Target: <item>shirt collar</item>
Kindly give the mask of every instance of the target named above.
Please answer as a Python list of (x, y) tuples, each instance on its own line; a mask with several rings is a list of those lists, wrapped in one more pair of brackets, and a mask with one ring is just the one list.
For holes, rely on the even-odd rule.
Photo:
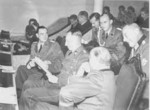
[(105, 31), (105, 35), (107, 32), (108, 34), (109, 35), (112, 29), (112, 27), (106, 32)]

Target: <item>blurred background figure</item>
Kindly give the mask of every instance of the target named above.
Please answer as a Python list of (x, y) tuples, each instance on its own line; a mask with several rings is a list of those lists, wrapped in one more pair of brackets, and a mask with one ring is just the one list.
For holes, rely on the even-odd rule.
[(140, 27), (145, 28), (149, 28), (149, 9), (148, 9), (144, 7), (145, 8), (142, 8), (139, 16), (138, 17), (136, 22)]
[(71, 26), (70, 31), (75, 30), (81, 30), (81, 25), (79, 23), (77, 15), (73, 14), (69, 17), (69, 19)]
[(88, 12), (84, 11), (80, 11), (78, 15), (78, 19), (81, 26), (81, 31), (82, 35), (86, 34), (92, 27), (92, 26), (88, 18)]
[(134, 7), (130, 6), (127, 8), (127, 15), (126, 24), (131, 24), (135, 22), (136, 20), (136, 15)]
[(38, 39), (36, 36), (37, 29), (39, 26), (39, 25), (36, 19), (32, 18), (29, 20), (29, 23), (26, 27), (25, 32), (25, 36), (28, 41), (32, 44), (32, 42), (39, 40)]
[(118, 9), (119, 9), (119, 11), (117, 19), (121, 26), (125, 25), (127, 12), (126, 11), (124, 6), (122, 5), (120, 5)]
[(105, 6), (103, 9), (103, 14), (109, 14), (109, 15), (114, 21), (114, 16), (111, 14), (110, 9), (108, 6)]

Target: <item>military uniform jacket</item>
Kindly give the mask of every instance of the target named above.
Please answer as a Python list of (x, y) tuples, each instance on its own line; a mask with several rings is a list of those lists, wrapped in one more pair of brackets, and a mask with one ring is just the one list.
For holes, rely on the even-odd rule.
[(34, 42), (32, 45), (31, 50), (31, 54), (30, 59), (34, 58), (36, 56), (40, 58), (40, 59), (44, 61), (47, 60), (51, 62), (51, 64), (49, 66), (49, 71), (53, 73), (55, 73), (60, 72), (60, 71), (62, 67), (62, 61), (64, 58), (64, 56), (60, 48), (59, 44), (53, 41), (49, 41), (49, 40), (45, 42), (40, 52), (38, 50), (38, 42)]
[(82, 63), (87, 62), (89, 58), (88, 59), (88, 55), (84, 48), (82, 46), (80, 47), (74, 52), (69, 51), (66, 53), (65, 60), (64, 58), (62, 65), (63, 63), (63, 67), (59, 76), (57, 77), (59, 78), (58, 82), (60, 86), (63, 86), (67, 84), (68, 82), (68, 77), (74, 74), (76, 74), (76, 73), (81, 65)]
[(139, 46), (135, 51), (134, 55), (140, 54), (141, 59), (141, 63), (143, 72), (145, 72), (148, 78), (149, 76), (149, 44), (148, 37), (144, 39)]

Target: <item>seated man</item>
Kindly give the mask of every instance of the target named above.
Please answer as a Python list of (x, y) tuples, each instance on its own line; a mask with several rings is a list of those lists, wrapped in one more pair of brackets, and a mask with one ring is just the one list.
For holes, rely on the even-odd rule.
[(86, 34), (90, 29), (91, 31), (92, 26), (89, 20), (88, 19), (88, 13), (85, 11), (80, 11), (78, 15), (78, 19), (81, 26), (80, 28), (82, 35)]
[(36, 56), (38, 57), (46, 63), (49, 64), (49, 71), (53, 73), (57, 73), (60, 72), (62, 59), (64, 58), (63, 54), (58, 43), (51, 41), (49, 41), (46, 27), (42, 26), (41, 25), (38, 29), (37, 34), (39, 41), (32, 44), (31, 51), (30, 59), (27, 65), (22, 65), (18, 68), (16, 76), (16, 85), (18, 92), (18, 97), (20, 97), (20, 93), (22, 89), (23, 84), (27, 79), (30, 75), (37, 74), (39, 74), (39, 76), (35, 78), (38, 80), (44, 75), (35, 67), (35, 64), (33, 60), (32, 59)]
[(112, 68), (115, 72), (115, 74), (118, 74), (119, 72), (120, 65), (123, 63), (126, 56), (125, 57), (126, 50), (125, 46), (123, 44), (123, 39), (122, 32), (114, 27), (112, 23), (113, 23), (113, 19), (111, 18), (109, 14), (103, 14), (102, 16), (101, 14), (100, 21), (100, 25), (103, 31), (102, 32), (100, 36), (100, 41), (99, 41), (101, 46), (103, 46), (109, 49), (110, 52), (113, 57), (112, 58), (112, 66), (113, 66)]
[(58, 82), (56, 83), (51, 83), (51, 80), (45, 80), (41, 78), (41, 80), (37, 81), (35, 81), (32, 77), (32, 75), (24, 84), (24, 90), (25, 90), (22, 94), (19, 106), (20, 108), (20, 110), (25, 110), (32, 109), (37, 102), (44, 102), (53, 103), (57, 104), (59, 100), (58, 100), (60, 89), (61, 87), (66, 85), (68, 81), (68, 77), (73, 75), (76, 74), (81, 64), (88, 61), (88, 55), (87, 53), (81, 44), (81, 37), (82, 35), (80, 31), (77, 30), (73, 32), (68, 32), (67, 36), (66, 37), (66, 41), (65, 45), (67, 46), (69, 50), (66, 54), (65, 58), (62, 63), (63, 67), (59, 75), (58, 76)]
[[(91, 71), (89, 72), (87, 76), (83, 77), (75, 76), (69, 77), (68, 83), (69, 84), (61, 88), (59, 100), (59, 110), (113, 110), (113, 106), (115, 97), (116, 89), (114, 73), (110, 70), (110, 62), (111, 56), (109, 52), (106, 48), (102, 47), (97, 47), (93, 49), (92, 49), (90, 53), (89, 62), (90, 67)], [(40, 102), (35, 106), (35, 110), (58, 110), (58, 107), (55, 106), (55, 107), (47, 103), (44, 103)]]
[(133, 23), (129, 25), (126, 25), (123, 29), (123, 33), (124, 41), (128, 42), (130, 46), (131, 48), (132, 46), (131, 55), (130, 53), (130, 58), (133, 58), (131, 57), (138, 55), (136, 54), (140, 54), (141, 60), (141, 64), (143, 72), (146, 73), (147, 82), (145, 90), (144, 89), (143, 99), (146, 100), (145, 103), (146, 101), (148, 106), (149, 94), (149, 39), (148, 41), (149, 37), (146, 37), (142, 32), (140, 29), (140, 28), (137, 24)]

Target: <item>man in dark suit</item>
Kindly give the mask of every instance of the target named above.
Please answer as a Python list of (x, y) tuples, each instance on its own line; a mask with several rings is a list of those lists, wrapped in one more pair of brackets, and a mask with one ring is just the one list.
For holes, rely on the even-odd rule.
[(93, 12), (90, 16), (90, 21), (92, 25), (92, 41), (94, 41), (98, 43), (100, 45), (99, 43), (100, 39), (100, 31), (101, 29), (99, 20), (100, 18), (100, 14), (96, 12), (94, 14)]
[(38, 57), (47, 65), (48, 63), (48, 70), (52, 73), (56, 73), (60, 72), (62, 66), (61, 65), (63, 64), (61, 64), (64, 57), (59, 45), (55, 42), (53, 41), (49, 41), (47, 32), (47, 28), (43, 26), (40, 26), (37, 31), (37, 34), (36, 34), (39, 39), (39, 41), (32, 44), (31, 48), (31, 52), (30, 59), (26, 65), (22, 65), (18, 68), (16, 76), (16, 85), (18, 93), (18, 98), (20, 95), (20, 93), (22, 89), (23, 84), (27, 79), (30, 75), (36, 74), (37, 78), (36, 76), (35, 79), (39, 80), (43, 75), (41, 71), (37, 68), (33, 59), (36, 57)]
[(92, 26), (89, 20), (88, 19), (88, 13), (85, 11), (80, 11), (78, 15), (78, 19), (81, 26), (81, 31), (82, 35), (86, 34), (92, 27)]

